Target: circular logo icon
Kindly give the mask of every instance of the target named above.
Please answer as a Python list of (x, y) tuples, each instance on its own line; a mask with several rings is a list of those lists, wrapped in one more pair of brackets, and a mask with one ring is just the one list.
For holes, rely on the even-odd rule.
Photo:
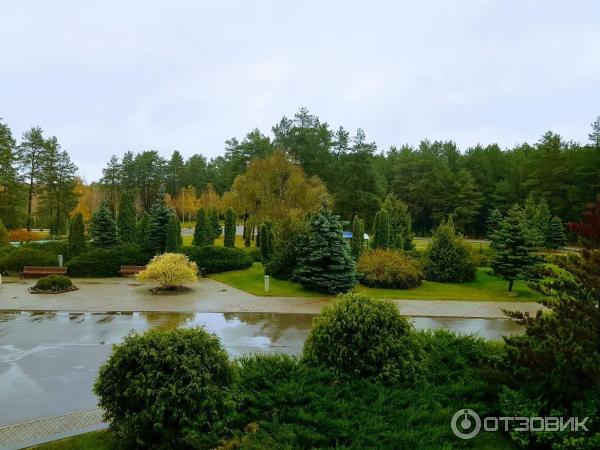
[(480, 431), (481, 427), (481, 420), (478, 414), (474, 411), (470, 409), (463, 409), (456, 412), (452, 418), (451, 423), (451, 427), (454, 434), (458, 437), (466, 440), (474, 438)]

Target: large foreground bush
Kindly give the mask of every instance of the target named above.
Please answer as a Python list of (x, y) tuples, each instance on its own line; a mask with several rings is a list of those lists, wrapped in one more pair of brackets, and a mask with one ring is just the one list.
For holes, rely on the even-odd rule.
[(147, 253), (140, 246), (131, 244), (121, 245), (106, 249), (97, 249), (82, 253), (68, 262), (68, 271), (71, 276), (88, 277), (104, 277), (117, 276), (120, 269), (121, 265), (146, 265), (150, 258)]
[(201, 329), (180, 329), (171, 331), (149, 331), (143, 334), (133, 334), (126, 337), (123, 343), (115, 346), (109, 359), (101, 368), (94, 389), (105, 417), (119, 442), (130, 448), (159, 449), (213, 448), (223, 430), (225, 416), (232, 408), (231, 386), (234, 378), (234, 371), (227, 354), (216, 336)]
[(367, 286), (382, 288), (407, 289), (417, 287), (421, 282), (423, 278), (423, 272), (418, 262), (400, 251), (377, 249), (362, 254), (358, 262), (358, 271), (361, 278), (361, 282)]
[(8, 271), (21, 272), (24, 266), (57, 266), (58, 262), (56, 256), (40, 250), (26, 247), (21, 247), (9, 252), (0, 258), (0, 271)]
[(410, 382), (415, 380), (421, 371), (423, 355), (421, 348), (414, 336), (411, 324), (401, 316), (396, 306), (390, 300), (376, 299), (360, 294), (346, 294), (339, 296), (333, 304), (327, 307), (323, 311), (313, 322), (313, 327), (304, 345), (303, 358), (308, 364), (322, 366), (338, 372), (373, 378), (391, 382)]
[(215, 273), (233, 270), (244, 269), (250, 267), (253, 262), (253, 258), (243, 250), (235, 248), (219, 247), (210, 246), (198, 247), (183, 247), (181, 252), (188, 256), (190, 260), (196, 263), (198, 267), (206, 269), (207, 273)]

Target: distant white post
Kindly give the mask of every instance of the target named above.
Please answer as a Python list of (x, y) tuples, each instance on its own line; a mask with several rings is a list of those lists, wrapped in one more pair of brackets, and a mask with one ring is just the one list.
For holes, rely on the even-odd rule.
[(270, 277), (267, 275), (265, 275), (264, 278), (264, 289), (265, 293), (268, 293), (270, 290)]

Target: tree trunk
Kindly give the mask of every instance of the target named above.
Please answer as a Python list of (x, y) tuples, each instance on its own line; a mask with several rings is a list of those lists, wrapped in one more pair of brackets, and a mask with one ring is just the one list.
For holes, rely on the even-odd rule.
[(509, 280), (509, 283), (508, 292), (512, 292), (513, 284), (514, 284), (514, 280), (510, 279), (512, 280)]

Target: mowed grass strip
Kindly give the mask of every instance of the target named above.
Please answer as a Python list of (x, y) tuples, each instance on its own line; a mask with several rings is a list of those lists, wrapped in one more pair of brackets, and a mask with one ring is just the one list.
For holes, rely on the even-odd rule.
[[(359, 284), (354, 290), (354, 292), (366, 293), (373, 296), (383, 298), (425, 300), (495, 301), (507, 301), (512, 302), (537, 300), (536, 294), (530, 290), (524, 281), (516, 281), (512, 295), (507, 292), (508, 282), (498, 277), (491, 275), (489, 268), (478, 268), (475, 281), (463, 283), (445, 283), (425, 281), (417, 288), (408, 290), (394, 289), (370, 288)], [(271, 289), (269, 294), (264, 293), (264, 270), (262, 264), (256, 262), (251, 268), (211, 275), (211, 278), (252, 294), (259, 296), (304, 297), (324, 297), (325, 295), (313, 292), (303, 288), (300, 284), (271, 277), (270, 282)]]

